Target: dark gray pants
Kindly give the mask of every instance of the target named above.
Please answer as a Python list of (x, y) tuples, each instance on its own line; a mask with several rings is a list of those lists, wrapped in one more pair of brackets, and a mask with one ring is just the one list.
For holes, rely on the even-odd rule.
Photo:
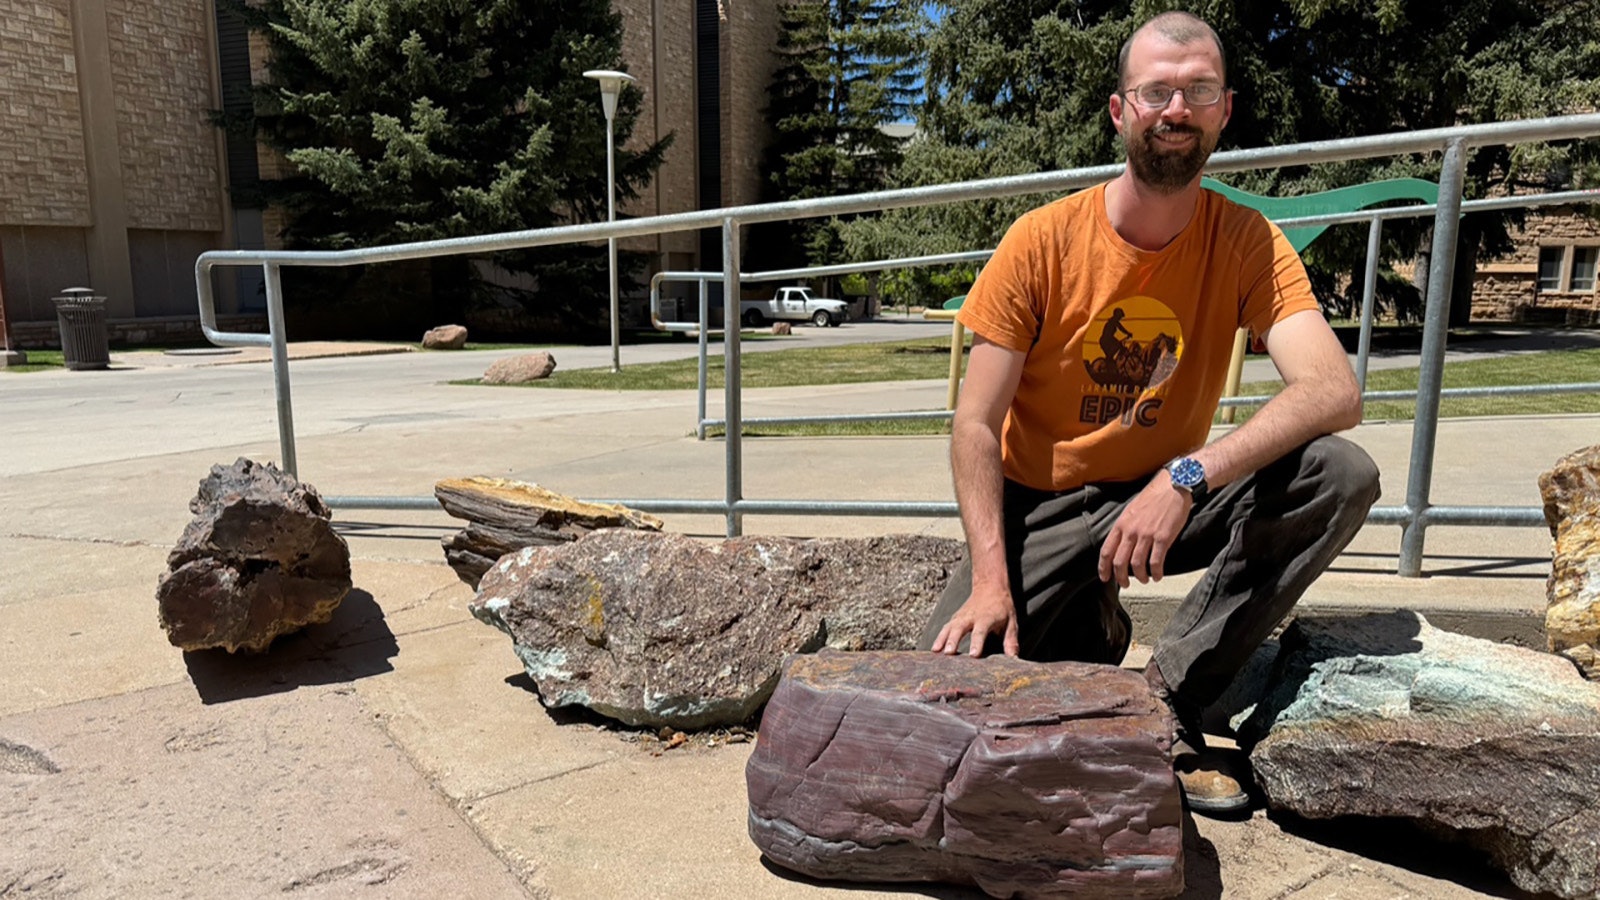
[[(1167, 575), (1206, 569), (1205, 575), (1188, 594), (1156, 644), (1154, 658), (1168, 686), (1185, 701), (1202, 706), (1216, 700), (1251, 654), (1286, 616), (1313, 580), (1326, 569), (1357, 532), (1379, 494), (1378, 468), (1361, 448), (1341, 438), (1330, 436), (1313, 440), (1253, 474), (1218, 489), (1197, 505), (1166, 558)], [(1116, 664), (1123, 658), (1131, 638), (1131, 620), (1119, 602), (1117, 583), (1098, 581), (1098, 553), (1120, 513), (1147, 481), (1092, 484), (1060, 493), (1040, 491), (1006, 481), (1003, 513), (1011, 590), (1019, 618), (1020, 656), (1035, 661), (1075, 660)], [(925, 650), (970, 594), (970, 562), (957, 570), (935, 609), (919, 644)], [(991, 638), (985, 652), (999, 652), (999, 638)]]

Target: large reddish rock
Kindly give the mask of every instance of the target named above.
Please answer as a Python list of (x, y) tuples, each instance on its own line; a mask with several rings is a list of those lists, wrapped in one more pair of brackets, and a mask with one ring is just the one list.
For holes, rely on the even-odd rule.
[(485, 385), (509, 385), (522, 384), (547, 378), (556, 368), (556, 362), (552, 354), (544, 351), (497, 360), (489, 366), (481, 380)]
[(159, 619), (172, 644), (185, 650), (224, 648), (231, 652), (265, 650), (276, 637), (313, 624), (327, 622), (352, 586), (349, 546), (331, 527), (331, 512), (313, 488), (271, 465), (240, 458), (231, 466), (214, 466), (189, 505), (195, 516), (168, 557), (169, 571), (161, 577), (157, 592)]
[(706, 542), (683, 535), (608, 528), (560, 545), (529, 547), (501, 558), (483, 577), (471, 613), (512, 636), (515, 651), (548, 707), (579, 705), (630, 724), (690, 729), (743, 723), (754, 716), (774, 688), (785, 656), (826, 646), (842, 649), (912, 648), (927, 617), (963, 552), (958, 540), (902, 535), (868, 539), (808, 540), (765, 536)]
[(916, 652), (822, 653), (790, 658), (766, 711), (747, 770), (750, 836), (770, 861), (815, 878), (883, 882), (940, 881), (975, 885), (994, 897), (1152, 898), (1177, 896), (1183, 889), (1181, 798), (1170, 760), (1172, 718), (1137, 672), (1087, 663), (1032, 663), (1002, 656), (974, 659)]

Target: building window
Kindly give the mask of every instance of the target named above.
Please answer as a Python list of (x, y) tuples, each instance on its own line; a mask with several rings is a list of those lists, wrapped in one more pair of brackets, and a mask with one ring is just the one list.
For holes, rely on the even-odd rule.
[(1552, 247), (1540, 247), (1538, 267), (1538, 291), (1560, 291), (1565, 258), (1565, 247), (1558, 246)]
[(1570, 286), (1571, 291), (1591, 292), (1595, 290), (1596, 282), (1597, 262), (1600, 262), (1600, 247), (1574, 247)]

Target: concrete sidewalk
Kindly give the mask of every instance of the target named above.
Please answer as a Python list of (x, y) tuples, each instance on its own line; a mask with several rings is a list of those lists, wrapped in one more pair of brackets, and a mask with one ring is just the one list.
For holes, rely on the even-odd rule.
[[(384, 897), (980, 897), (962, 889), (917, 885), (898, 890), (811, 884), (766, 867), (745, 834), (742, 768), (751, 748), (738, 734), (707, 734), (669, 751), (653, 737), (542, 709), (506, 638), (465, 613), (472, 594), (445, 565), (437, 539), (455, 526), (443, 513), (337, 512), (336, 522), (351, 544), (356, 589), (331, 623), (284, 639), (259, 658), (176, 651), (156, 625), (154, 589), (198, 481), (218, 461), (278, 459), (268, 375), (257, 366), (139, 372), (137, 381), (105, 381), (67, 408), (48, 382), (0, 381), (8, 437), (0, 451), (0, 640), (6, 664), (0, 695), (0, 896), (339, 896), (361, 891)], [(309, 361), (294, 369), (301, 476), (328, 495), (426, 495), (439, 477), (491, 473), (582, 496), (720, 498), (725, 445), (692, 438), (694, 394), (500, 390), (442, 385), (430, 353)], [(1446, 847), (1377, 828), (1320, 826), (1258, 814), (1244, 822), (1195, 821), (1188, 852), (1189, 897), (1270, 898), (1515, 896), (1507, 881)], [(1437, 528), (1429, 533), (1427, 579), (1393, 578), (1399, 529), (1370, 526), (1305, 600), (1308, 607), (1410, 606), (1522, 640), (1543, 609), (1550, 536), (1540, 529)], [(746, 497), (950, 500), (943, 439), (917, 438), (747, 440)], [(1434, 502), (1537, 505), (1536, 476), (1564, 452), (1593, 442), (1600, 416), (1446, 421), (1440, 434)], [(943, 405), (942, 381), (745, 391), (745, 416), (929, 408)], [(959, 536), (956, 520), (750, 517), (748, 532), (844, 536), (906, 531)], [(1381, 463), (1388, 505), (1403, 501), (1410, 424), (1378, 422), (1351, 434)], [(1147, 635), (1193, 575), (1127, 592)], [(669, 529), (718, 536), (720, 517), (667, 516)]]

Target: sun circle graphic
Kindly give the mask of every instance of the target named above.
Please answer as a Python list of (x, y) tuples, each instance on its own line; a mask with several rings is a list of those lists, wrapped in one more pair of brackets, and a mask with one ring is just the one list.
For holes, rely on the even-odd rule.
[(1166, 305), (1151, 297), (1135, 296), (1112, 303), (1095, 315), (1088, 328), (1083, 345), (1083, 361), (1090, 378), (1102, 387), (1126, 393), (1133, 393), (1158, 387), (1173, 373), (1183, 352), (1183, 335), (1178, 319)]

